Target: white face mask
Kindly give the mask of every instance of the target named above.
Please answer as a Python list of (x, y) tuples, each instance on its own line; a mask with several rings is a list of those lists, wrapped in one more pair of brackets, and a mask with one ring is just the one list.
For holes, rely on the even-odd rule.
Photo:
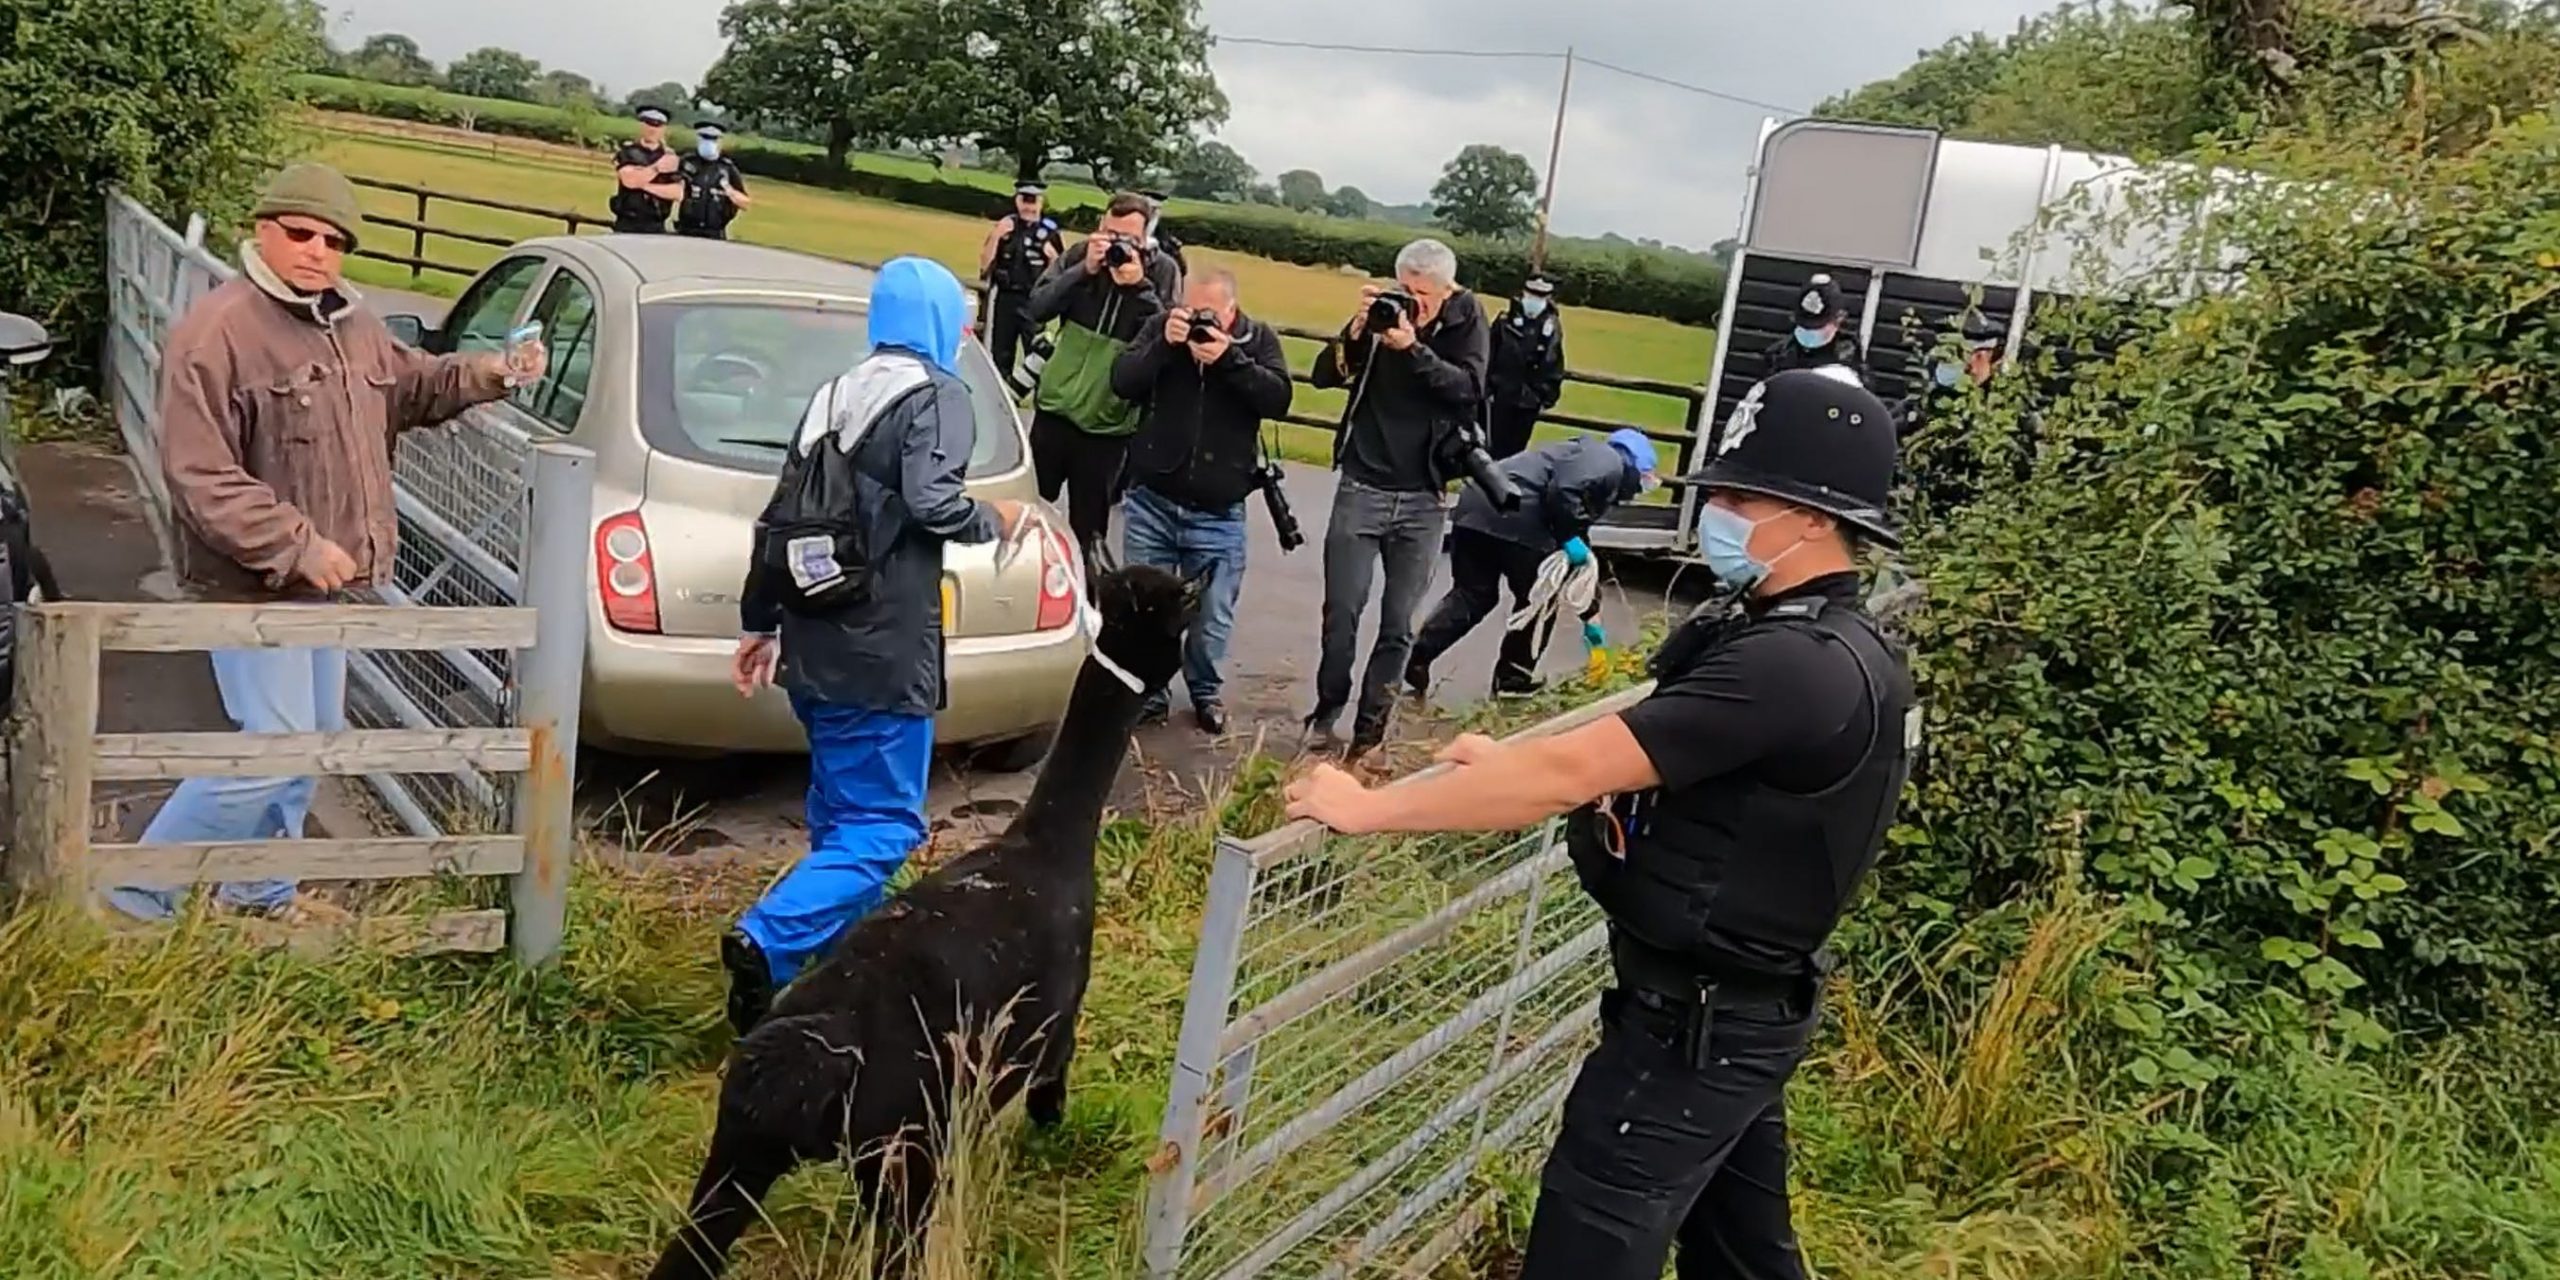
[(1523, 315), (1533, 320), (1545, 314), (1548, 304), (1546, 298), (1535, 296), (1527, 296), (1522, 298), (1520, 305)]

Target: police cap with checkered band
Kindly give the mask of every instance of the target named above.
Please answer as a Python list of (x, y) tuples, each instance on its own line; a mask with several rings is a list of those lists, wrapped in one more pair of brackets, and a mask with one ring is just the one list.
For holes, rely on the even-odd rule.
[(1727, 418), (1714, 456), (1687, 481), (1706, 490), (1759, 494), (1827, 514), (1886, 547), (1899, 547), (1900, 536), (1886, 509), (1899, 451), (1894, 415), (1847, 367), (1827, 367), (1783, 372), (1753, 386)]

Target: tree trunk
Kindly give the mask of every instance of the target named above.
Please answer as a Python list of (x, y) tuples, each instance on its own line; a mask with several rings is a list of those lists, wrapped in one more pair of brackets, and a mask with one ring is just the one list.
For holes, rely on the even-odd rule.
[(846, 168), (853, 140), (853, 129), (850, 120), (839, 118), (830, 122), (826, 146), (827, 163), (831, 172)]
[(1016, 138), (1014, 142), (1013, 152), (1017, 167), (1016, 182), (1041, 181), (1049, 149), (1047, 144), (1023, 145), (1033, 140)]
[(2204, 78), (2208, 106), (2214, 127), (2227, 127), (2241, 114), (2282, 108), (2289, 102), (2296, 78), (2297, 58), (2294, 48), (2296, 0), (2190, 0), (2189, 5), (2204, 47)]

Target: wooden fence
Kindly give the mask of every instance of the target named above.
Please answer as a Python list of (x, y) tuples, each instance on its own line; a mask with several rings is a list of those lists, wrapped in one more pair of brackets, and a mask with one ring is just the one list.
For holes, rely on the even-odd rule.
[[(102, 651), (191, 652), (219, 649), (302, 647), (408, 650), (528, 650), (537, 640), (534, 608), (433, 608), (368, 605), (56, 603), (18, 607), (17, 709), (8, 747), (14, 803), (8, 872), (21, 891), (94, 905), (98, 891), (124, 883), (175, 885), (250, 879), (381, 880), (449, 875), (510, 877), (511, 908), (368, 918), (353, 929), (363, 942), (401, 952), (496, 951), (512, 942), (518, 957), (537, 962), (555, 950), (563, 930), (573, 839), (568, 735), (576, 726), (557, 722), (531, 697), (509, 727), (355, 730), (305, 734), (207, 732), (97, 733)], [(101, 781), (433, 772), (469, 767), (518, 775), (514, 832), (432, 838), (289, 839), (194, 843), (97, 843), (91, 837), (93, 784)]]
[[(436, 226), (431, 219), (435, 202), (511, 213), (558, 223), (569, 234), (611, 227), (611, 218), (570, 210), (542, 208), (445, 192), (406, 183), (350, 175), (357, 186), (408, 196), (414, 203), (414, 218), (368, 215), (370, 223), (409, 232), (410, 244), (407, 254), (361, 247), (355, 255), (409, 268), (413, 282), (429, 271), (469, 278), (479, 270), (431, 258), (426, 254), (429, 235), (502, 249), (515, 243), (505, 238)], [(1685, 474), (1688, 448), (1697, 440), (1707, 401), (1705, 386), (1580, 371), (1567, 371), (1569, 382), (1677, 400), (1684, 405), (1682, 428), (1675, 429), (1552, 411), (1542, 415), (1543, 422), (1603, 433), (1631, 427), (1680, 449)], [(1339, 429), (1337, 420), (1292, 412), (1285, 421), (1330, 432)], [(1335, 336), (1329, 332), (1278, 326), (1285, 336), (1320, 342)], [(1301, 384), (1312, 384), (1307, 371), (1293, 369), (1292, 377)], [(861, 267), (876, 268), (876, 263), (854, 262)]]

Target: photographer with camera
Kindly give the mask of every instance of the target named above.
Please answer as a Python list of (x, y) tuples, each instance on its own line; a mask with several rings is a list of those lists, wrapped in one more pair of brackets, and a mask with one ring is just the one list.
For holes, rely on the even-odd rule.
[(1066, 492), (1070, 527), (1088, 554), (1107, 537), (1130, 437), (1138, 425), (1139, 407), (1113, 390), (1113, 364), (1143, 332), (1160, 324), (1161, 313), (1180, 303), (1181, 285), (1172, 261), (1147, 249), (1147, 229), (1154, 207), (1144, 196), (1125, 192), (1114, 197), (1094, 234), (1052, 264), (1034, 287), (1023, 312), (1026, 323), (1035, 327), (1058, 319), (1059, 328), (1039, 377), (1030, 436), (1041, 497), (1054, 503)]
[[(1262, 424), (1287, 413), (1294, 388), (1277, 332), (1240, 312), (1234, 274), (1214, 267), (1190, 277), (1182, 305), (1149, 329), (1114, 363), (1112, 383), (1115, 394), (1143, 406), (1143, 417), (1130, 447), (1123, 533), (1125, 563), (1161, 566), (1190, 579), (1207, 578), (1204, 611), (1185, 642), (1184, 679), (1198, 727), (1214, 736), (1226, 728), (1219, 669), (1233, 624), (1247, 557), (1246, 499), (1260, 489), (1286, 552), (1303, 542), (1279, 485), (1278, 469), (1265, 460), (1259, 447)], [(1151, 719), (1167, 713), (1170, 693), (1159, 693), (1146, 710)]]
[(1487, 321), (1475, 297), (1458, 286), (1455, 252), (1435, 239), (1408, 244), (1397, 257), (1397, 288), (1363, 287), (1359, 309), (1317, 359), (1311, 380), (1318, 388), (1349, 387), (1351, 399), (1334, 447), (1339, 480), (1325, 538), (1325, 580), (1317, 706), (1305, 724), (1313, 737), (1330, 745), (1339, 716), (1351, 699), (1352, 669), (1360, 622), (1378, 566), (1384, 566), (1383, 613), (1361, 686), (1348, 755), (1356, 757), (1384, 742), (1396, 684), (1412, 647), (1415, 614), (1430, 581), (1446, 524), (1449, 483), (1470, 476), (1505, 510), (1519, 498), (1486, 455), (1481, 425), (1490, 343)]

